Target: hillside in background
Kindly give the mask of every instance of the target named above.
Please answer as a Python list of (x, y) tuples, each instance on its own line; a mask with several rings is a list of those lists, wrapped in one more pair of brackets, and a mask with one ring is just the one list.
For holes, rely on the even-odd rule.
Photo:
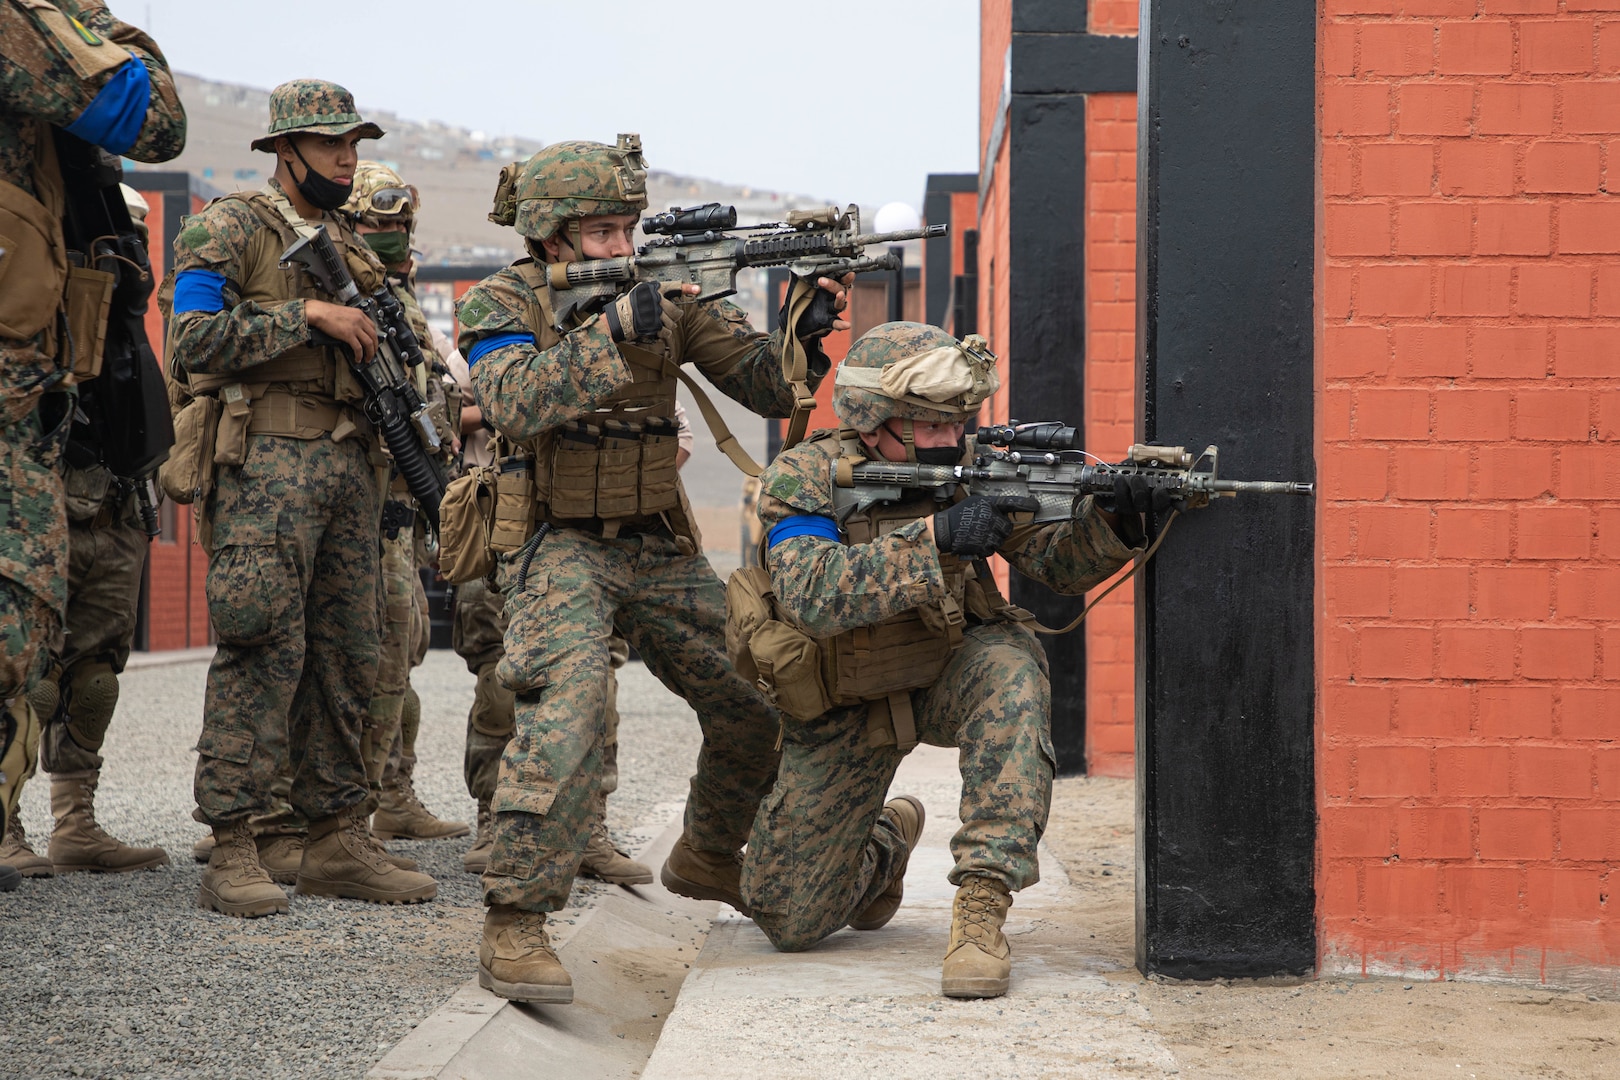
[[(507, 162), (525, 158), (550, 140), (583, 137), (612, 142), (617, 132), (544, 131), (542, 139), (496, 136), (431, 121), (411, 121), (362, 103), (361, 113), (386, 131), (385, 139), (361, 144), (363, 155), (389, 163), (421, 192), (423, 207), (416, 240), (428, 263), (506, 262), (521, 251), (514, 232), (487, 221), (499, 169)], [(184, 169), (199, 175), (222, 192), (261, 187), (274, 167), (272, 155), (252, 151), (248, 144), (265, 133), (268, 121), (268, 91), (178, 74), (176, 80), (190, 120), (187, 149), (176, 161), (157, 166), (126, 164), (126, 168)], [(828, 200), (795, 193), (779, 193), (653, 170), (649, 178), (650, 206), (655, 209), (714, 201), (736, 204), (741, 222), (777, 220), (790, 208), (826, 205)], [(649, 160), (656, 162), (657, 147), (649, 147)]]

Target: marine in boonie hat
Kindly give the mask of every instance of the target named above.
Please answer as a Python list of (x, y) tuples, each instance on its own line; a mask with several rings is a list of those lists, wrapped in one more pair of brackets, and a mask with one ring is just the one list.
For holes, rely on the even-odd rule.
[(267, 135), (253, 141), (250, 145), (255, 151), (274, 152), (276, 137), (301, 133), (341, 135), (359, 131), (361, 138), (380, 139), (386, 134), (377, 124), (363, 120), (358, 113), (351, 92), (330, 80), (300, 79), (281, 84), (272, 90), (269, 107), (270, 121)]

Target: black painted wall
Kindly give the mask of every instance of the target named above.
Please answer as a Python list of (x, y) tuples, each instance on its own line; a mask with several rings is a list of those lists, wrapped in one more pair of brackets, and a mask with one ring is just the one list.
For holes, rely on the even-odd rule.
[[(1084, 318), (1085, 94), (1135, 90), (1134, 43), (1130, 38), (1087, 35), (1086, 5), (1072, 0), (1013, 0), (1010, 83), (1001, 131), (1008, 142), (1009, 298), (1010, 417), (1019, 421), (1058, 420), (1080, 427), (1084, 422)], [(1052, 672), (1052, 733), (1060, 775), (1085, 770), (1085, 634), (1078, 630), (1067, 635), (1042, 637)], [(1075, 602), (1013, 575), (1011, 586), (1012, 601), (1033, 611), (1047, 625), (1064, 625), (1075, 615)], [(984, 187), (992, 181), (988, 165), (980, 179)], [(993, 164), (995, 146), (986, 155)]]
[(972, 230), (977, 222), (971, 219), (959, 221), (953, 219), (951, 210), (952, 192), (975, 192), (978, 187), (978, 175), (971, 173), (929, 174), (926, 181), (922, 217), (926, 225), (945, 223), (951, 231), (945, 236), (924, 240), (923, 281), (924, 323), (944, 327), (948, 318), (953, 276), (952, 251), (956, 236), (965, 230)]
[[(1139, 582), (1137, 596), (1137, 960), (1142, 972), (1189, 978), (1304, 973), (1314, 969), (1313, 500), (1295, 496), (1228, 499), (1185, 515)], [(1138, 365), (1142, 441), (1220, 447), (1222, 474), (1231, 478), (1313, 479), (1314, 5), (1145, 0), (1140, 45), (1138, 240)]]

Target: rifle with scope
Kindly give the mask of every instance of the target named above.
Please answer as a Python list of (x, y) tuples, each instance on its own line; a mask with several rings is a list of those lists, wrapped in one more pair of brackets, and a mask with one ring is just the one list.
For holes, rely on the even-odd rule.
[(311, 235), (295, 242), (280, 256), (283, 268), (295, 264), (305, 267), (322, 289), (345, 305), (363, 311), (375, 325), (378, 335), (377, 347), (369, 361), (362, 359), (337, 340), (318, 332), (313, 338), (314, 344), (339, 346), (347, 357), (351, 369), (363, 389), (365, 415), (381, 431), (395, 465), (435, 532), (438, 527), (440, 506), (448, 479), (434, 455), (442, 444), (426, 405), (407, 372), (425, 362), (420, 346), (406, 319), (402, 303), (384, 286), (371, 296), (362, 294), (322, 224)]
[(1313, 482), (1228, 480), (1218, 477), (1218, 448), (1212, 445), (1196, 456), (1181, 446), (1132, 445), (1123, 462), (1108, 463), (1092, 458), (1079, 448), (1081, 437), (1075, 428), (1053, 422), (1018, 424), (980, 426), (975, 439), (975, 456), (971, 465), (942, 466), (910, 463), (871, 462), (856, 464), (840, 461), (835, 474), (835, 507), (842, 513), (902, 499), (904, 489), (947, 489), (960, 483), (972, 495), (1033, 497), (1040, 504), (1030, 520), (1035, 524), (1072, 519), (1085, 495), (1112, 495), (1118, 476), (1140, 477), (1168, 496), (1170, 505), (1179, 510), (1206, 505), (1213, 498), (1252, 494), (1314, 494)]
[[(813, 287), (816, 277), (840, 278), (849, 273), (896, 269), (898, 264), (893, 254), (865, 255), (867, 246), (943, 236), (949, 227), (941, 223), (918, 229), (862, 233), (858, 206), (790, 211), (785, 220), (738, 227), (736, 207), (713, 203), (688, 208), (676, 207), (643, 220), (642, 231), (651, 238), (630, 257), (548, 264), (548, 282), (557, 294), (556, 321), (561, 327), (575, 310), (591, 310), (593, 303), (617, 296), (626, 285), (648, 280), (667, 285), (698, 285), (697, 300), (711, 300), (735, 293), (737, 272), (748, 267), (785, 267)], [(819, 290), (814, 302), (830, 307), (833, 297)]]

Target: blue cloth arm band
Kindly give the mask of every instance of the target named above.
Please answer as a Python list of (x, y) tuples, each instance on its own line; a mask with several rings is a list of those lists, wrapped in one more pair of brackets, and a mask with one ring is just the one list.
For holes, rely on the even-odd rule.
[(795, 515), (780, 522), (771, 528), (768, 535), (768, 547), (773, 548), (782, 542), (795, 537), (809, 535), (836, 542), (840, 541), (839, 529), (833, 518), (815, 515)]
[(145, 122), (151, 99), (150, 73), (140, 59), (132, 58), (117, 68), (83, 113), (65, 131), (115, 154), (122, 155), (133, 147)]
[(224, 310), (225, 306), (223, 293), (226, 282), (225, 276), (215, 271), (203, 269), (187, 269), (176, 276), (173, 298), (173, 313), (177, 315), (198, 311), (212, 313)]
[(489, 352), (514, 344), (535, 344), (535, 339), (532, 333), (511, 332), (494, 335), (480, 339), (473, 345), (466, 358), (470, 368)]

